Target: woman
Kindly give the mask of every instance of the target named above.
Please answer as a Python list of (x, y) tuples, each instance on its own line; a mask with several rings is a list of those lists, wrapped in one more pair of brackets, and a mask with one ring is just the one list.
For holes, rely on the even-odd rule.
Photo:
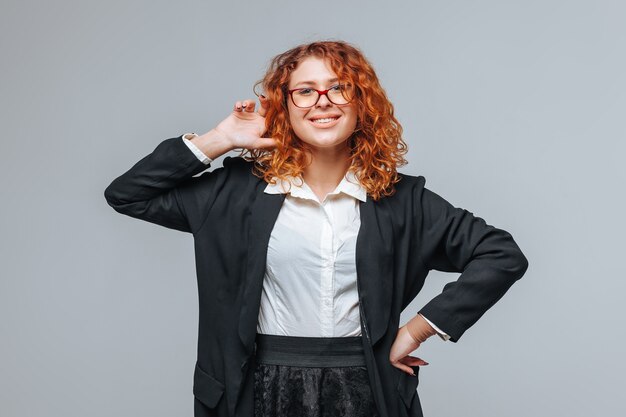
[[(397, 167), (405, 164), (406, 146), (401, 137), (402, 129), (371, 65), (359, 50), (346, 42), (328, 41), (301, 45), (275, 57), (260, 84), (258, 112), (254, 100), (236, 101), (232, 114), (204, 135), (188, 134), (163, 141), (153, 152), (111, 183), (105, 192), (108, 203), (119, 212), (194, 235), (200, 307), (198, 358), (194, 375), (195, 416), (421, 416), (416, 371), (428, 363), (410, 354), (432, 335), (456, 342), (527, 270), (527, 261), (509, 233), (486, 224), (484, 220), (456, 207), (423, 186), (425, 179), (399, 173)], [(399, 315), (421, 289), (429, 269), (463, 273), (406, 324), (398, 328)], [(195, 176), (216, 158), (233, 149), (242, 149), (240, 157), (224, 159), (224, 167)]]

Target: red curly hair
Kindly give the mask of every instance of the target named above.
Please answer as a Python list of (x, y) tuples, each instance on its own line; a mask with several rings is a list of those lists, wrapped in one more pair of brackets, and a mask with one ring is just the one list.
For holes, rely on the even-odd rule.
[(273, 177), (283, 179), (287, 176), (299, 177), (306, 166), (308, 146), (295, 135), (289, 120), (287, 105), (287, 88), (291, 74), (303, 59), (312, 56), (328, 60), (330, 66), (341, 82), (348, 82), (354, 86), (354, 97), (357, 113), (357, 125), (349, 140), (351, 164), (350, 168), (373, 201), (377, 201), (383, 196), (393, 195), (395, 191), (393, 185), (400, 180), (396, 168), (407, 163), (403, 156), (407, 151), (406, 143), (402, 139), (402, 127), (394, 115), (394, 109), (379, 81), (372, 66), (359, 49), (344, 41), (317, 41), (307, 44), (302, 44), (276, 56), (272, 60), (263, 78), (256, 83), (253, 87), (261, 86), (269, 103), (266, 119), (266, 136), (276, 139), (278, 143), (276, 147), (271, 149), (243, 149), (240, 155), (246, 160), (255, 162), (253, 172), (257, 176), (270, 183)]

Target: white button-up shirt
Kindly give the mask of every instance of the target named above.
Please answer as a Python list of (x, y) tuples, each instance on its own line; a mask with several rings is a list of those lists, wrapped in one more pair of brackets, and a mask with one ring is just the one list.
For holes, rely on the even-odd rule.
[(277, 184), (268, 184), (263, 192), (275, 194), (287, 193), (270, 236), (257, 331), (266, 334), (318, 337), (360, 336), (359, 300), (356, 284), (356, 271), (355, 256), (356, 240), (360, 225), (359, 200), (366, 201), (366, 192), (358, 183), (352, 173), (348, 172), (336, 188), (321, 201), (304, 181), (291, 177), (286, 181), (277, 180)]
[[(360, 335), (359, 301), (356, 280), (356, 240), (360, 225), (360, 201), (366, 201), (366, 191), (360, 184), (352, 172), (348, 171), (336, 188), (321, 202), (309, 186), (300, 178), (290, 177), (286, 180), (276, 180), (276, 184), (268, 184), (263, 192), (272, 194), (287, 193), (270, 236), (257, 328), (258, 333), (277, 335), (317, 337), (343, 337)], [(201, 161), (207, 164), (212, 160), (187, 139), (197, 135), (191, 133), (183, 136), (184, 142)], [(450, 337), (424, 317), (445, 341)]]

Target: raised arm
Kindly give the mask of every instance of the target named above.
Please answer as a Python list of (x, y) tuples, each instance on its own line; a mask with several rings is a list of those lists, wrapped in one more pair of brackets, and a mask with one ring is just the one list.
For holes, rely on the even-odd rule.
[[(113, 180), (103, 193), (107, 203), (120, 213), (176, 230), (193, 233), (200, 227), (203, 221), (203, 210), (217, 194), (228, 175), (228, 157), (224, 162), (224, 167), (195, 176), (209, 167), (210, 163), (203, 162), (184, 141), (182, 135), (162, 141), (151, 153), (140, 160), (126, 172)], [(207, 157), (212, 160), (235, 148), (254, 148), (275, 146), (274, 140), (260, 137), (265, 131), (265, 123), (263, 103), (259, 113), (254, 113), (254, 102), (244, 101), (235, 103), (233, 112), (216, 127), (203, 135), (190, 138), (191, 143)]]
[(219, 172), (208, 173), (195, 177), (193, 176), (207, 169), (210, 165), (202, 162), (183, 141), (181, 136), (162, 141), (152, 152), (133, 165), (129, 170), (112, 181), (110, 185), (105, 189), (104, 194), (107, 203), (118, 212), (132, 217), (184, 232), (194, 232), (193, 218), (188, 213), (181, 195), (181, 189), (197, 188), (201, 182), (206, 188), (203, 192), (206, 198), (212, 193), (211, 187), (216, 181), (209, 181), (208, 175), (218, 176)]

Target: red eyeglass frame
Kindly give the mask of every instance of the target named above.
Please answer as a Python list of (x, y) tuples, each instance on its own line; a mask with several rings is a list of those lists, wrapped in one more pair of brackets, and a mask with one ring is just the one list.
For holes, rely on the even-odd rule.
[[(301, 108), (309, 108), (315, 106), (319, 100), (323, 96), (321, 95), (326, 95), (327, 98), (331, 103), (339, 106), (349, 104), (352, 100), (352, 99), (345, 103), (338, 104), (333, 102), (327, 93), (333, 88), (341, 84), (336, 84), (325, 90), (318, 90), (314, 88), (310, 87), (305, 87), (288, 90), (286, 90), (292, 102), (296, 107)], [(307, 89), (315, 91), (318, 93), (318, 97), (315, 103), (311, 106), (303, 107), (296, 105), (293, 96), (293, 92), (301, 90), (305, 90), (303, 89)]]

